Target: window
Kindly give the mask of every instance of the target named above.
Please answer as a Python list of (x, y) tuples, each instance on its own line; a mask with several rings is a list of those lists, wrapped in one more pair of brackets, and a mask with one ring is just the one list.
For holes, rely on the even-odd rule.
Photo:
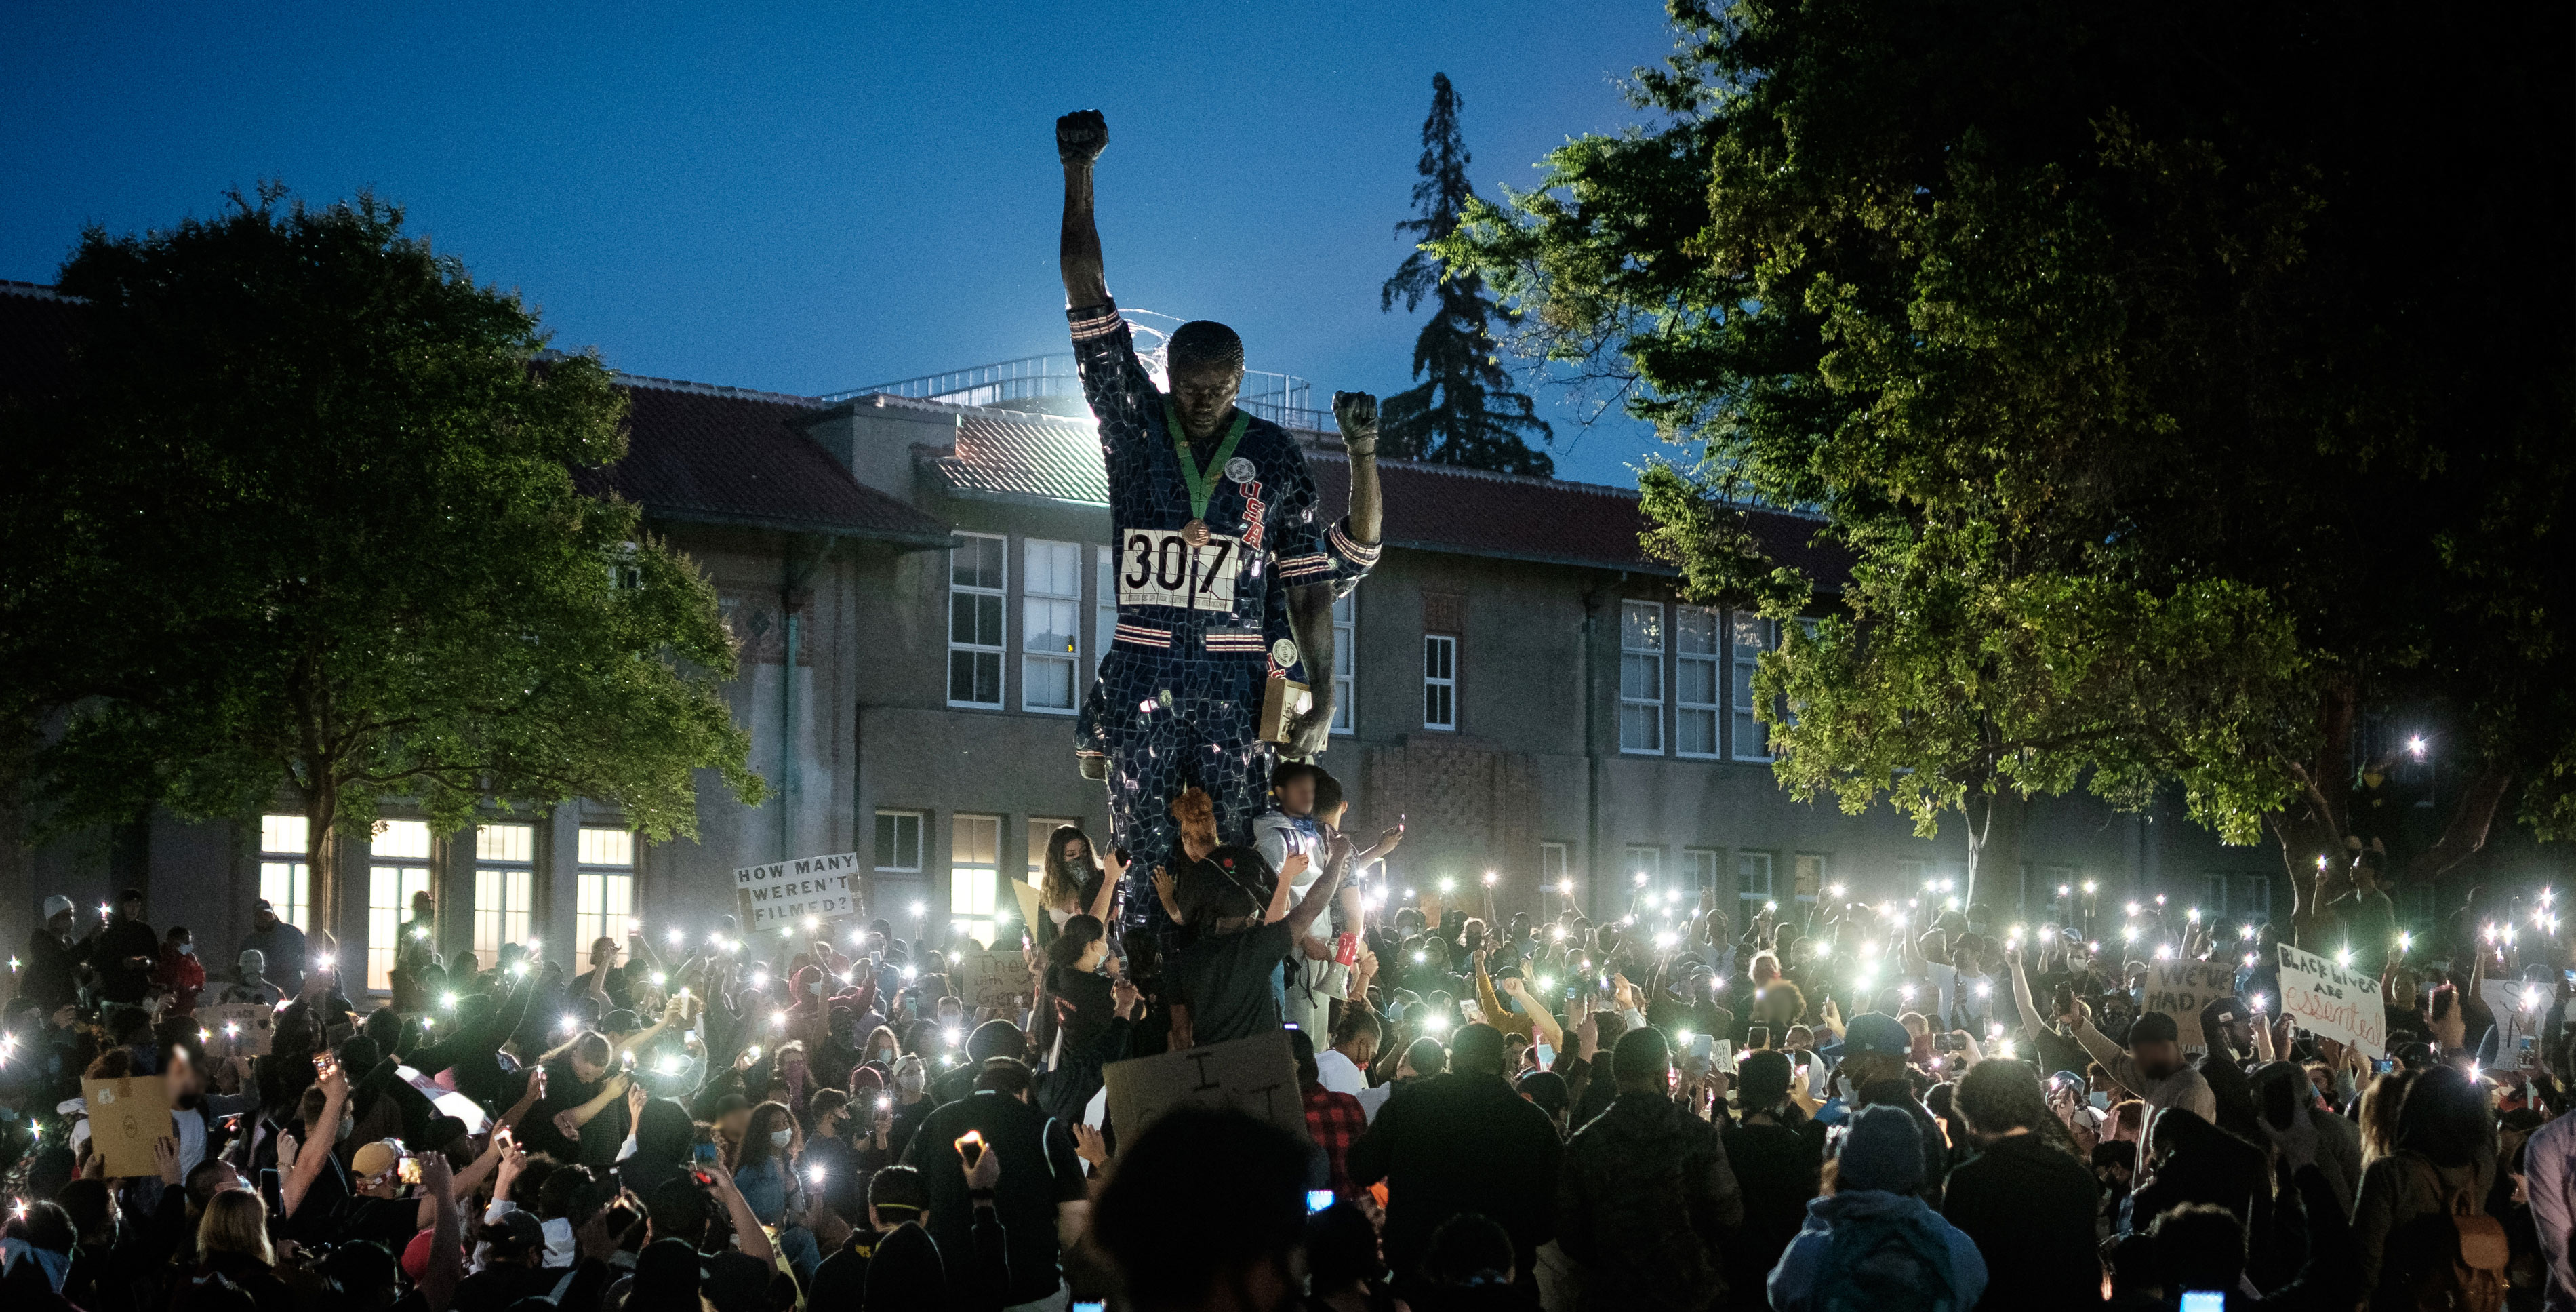
[(474, 951), (479, 963), (488, 968), (496, 962), (503, 943), (525, 943), (533, 936), (534, 826), (529, 824), (488, 824), (477, 827), (473, 932)]
[(1081, 593), (1079, 545), (1025, 538), (1023, 585), (1023, 710), (1070, 714), (1077, 706), (1078, 627)]
[(2258, 925), (2269, 918), (2271, 909), (2270, 880), (2264, 876), (2238, 876), (2234, 878), (2229, 906), (2231, 913)]
[(1660, 884), (1662, 873), (1662, 849), (1658, 846), (1630, 844), (1624, 848), (1623, 859), (1624, 867), (1632, 887), (1652, 887)]
[(1002, 661), (1005, 633), (1006, 539), (996, 536), (960, 533), (951, 561), (948, 704), (958, 706), (1001, 707)]
[(1043, 888), (1043, 878), (1050, 840), (1056, 828), (1068, 826), (1079, 827), (1079, 821), (1073, 819), (1032, 817), (1026, 821), (1026, 878), (1029, 885)]
[(1661, 603), (1624, 601), (1621, 610), (1620, 705), (1620, 749), (1623, 753), (1662, 754), (1662, 656), (1664, 644)]
[(1739, 852), (1737, 856), (1740, 914), (1745, 923), (1764, 909), (1764, 904), (1775, 900), (1773, 885), (1772, 854), (1767, 852)]
[(1335, 707), (1332, 732), (1345, 735), (1355, 733), (1355, 592), (1341, 596), (1333, 605), (1334, 655), (1333, 680)]
[(1115, 554), (1110, 547), (1095, 546), (1094, 666), (1095, 672), (1111, 650), (1117, 623), (1115, 572)]
[(1456, 640), (1454, 636), (1433, 634), (1424, 637), (1424, 729), (1452, 731), (1456, 729)]
[(879, 811), (876, 815), (876, 870), (917, 873), (922, 869), (921, 847), (924, 818), (921, 812), (901, 811)]
[(1682, 853), (1683, 875), (1688, 889), (1695, 892), (1717, 889), (1720, 864), (1720, 853), (1713, 849), (1685, 848)]
[(367, 948), (367, 988), (375, 990), (389, 990), (403, 921), (408, 918), (411, 894), (430, 889), (431, 836), (428, 825), (420, 820), (379, 821), (371, 849), (370, 884)]
[(2209, 874), (2204, 877), (2204, 888), (2198, 906), (2205, 916), (2213, 921), (2223, 918), (2228, 912), (2228, 876), (2221, 874)]
[(1825, 856), (1818, 854), (1796, 854), (1793, 859), (1793, 894), (1797, 901), (1812, 903), (1816, 901), (1824, 887), (1827, 861)]
[(1716, 608), (1681, 606), (1675, 610), (1675, 651), (1676, 754), (1689, 757), (1713, 758), (1721, 755), (1720, 732), (1722, 685), (1720, 637), (1723, 631)]
[(301, 815), (263, 815), (261, 825), (260, 898), (267, 900), (280, 918), (302, 929), (309, 929), (310, 909), (309, 820)]
[(1732, 657), (1731, 704), (1734, 759), (1757, 761), (1770, 759), (1766, 728), (1756, 716), (1754, 681), (1759, 656), (1773, 644), (1773, 621), (1741, 611), (1734, 613), (1731, 634)]
[(580, 966), (588, 966), (590, 946), (604, 936), (623, 944), (630, 928), (634, 926), (635, 835), (623, 829), (584, 827), (578, 833), (574, 943)]
[(1001, 820), (995, 816), (956, 815), (952, 821), (952, 851), (950, 877), (952, 932), (968, 935), (988, 945), (994, 941), (994, 915), (998, 890), (998, 851)]
[(1542, 883), (1550, 889), (1569, 891), (1569, 874), (1568, 845), (1561, 842), (1542, 842), (1540, 852), (1540, 871)]

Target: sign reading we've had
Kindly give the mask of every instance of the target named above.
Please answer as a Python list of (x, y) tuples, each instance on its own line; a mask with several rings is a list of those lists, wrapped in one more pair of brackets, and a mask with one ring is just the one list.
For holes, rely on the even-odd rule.
[(950, 958), (951, 988), (969, 1007), (1010, 1008), (1031, 993), (1032, 984), (1028, 966), (1019, 950), (956, 953)]
[(1253, 1037), (1103, 1065), (1108, 1115), (1121, 1145), (1131, 1144), (1156, 1117), (1177, 1108), (1192, 1106), (1230, 1107), (1289, 1131), (1301, 1142), (1310, 1141), (1294, 1059), (1284, 1029)]
[(2337, 965), (2328, 958), (2283, 943), (2278, 946), (2281, 1013), (2310, 1032), (2360, 1049), (2373, 1059), (2385, 1055), (2387, 1017), (2378, 979)]
[(808, 916), (827, 918), (854, 914), (857, 909), (854, 880), (860, 868), (858, 854), (854, 852), (801, 858), (790, 861), (738, 868), (734, 873), (743, 926), (747, 932), (778, 928)]
[(2179, 1043), (2186, 1048), (2207, 1048), (2199, 1023), (2200, 1011), (2210, 1003), (2233, 994), (2234, 968), (2233, 963), (2186, 960), (2159, 960), (2151, 964), (2142, 1012), (2160, 1012), (2171, 1016), (2177, 1026)]

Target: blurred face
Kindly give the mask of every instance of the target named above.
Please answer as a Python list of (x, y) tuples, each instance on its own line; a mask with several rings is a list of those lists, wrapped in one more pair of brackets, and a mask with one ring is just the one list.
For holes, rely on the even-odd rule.
[(2136, 1042), (2132, 1047), (2132, 1055), (2142, 1073), (2151, 1079), (2161, 1079), (2182, 1069), (2183, 1060), (2179, 1044), (2173, 1041)]
[(738, 1108), (726, 1113), (718, 1123), (718, 1128), (730, 1138), (740, 1140), (749, 1125), (751, 1112), (749, 1108)]
[(122, 915), (130, 919), (139, 918), (144, 914), (144, 902), (138, 898), (129, 898), (119, 904), (119, 910)]
[[(260, 908), (254, 914), (254, 924), (259, 930), (266, 931), (274, 928), (278, 922), (278, 918), (272, 909), (266, 908)], [(64, 923), (68, 925), (68, 912)]]
[(572, 1067), (577, 1076), (585, 1083), (597, 1081), (606, 1075), (608, 1068), (605, 1063), (595, 1063), (575, 1054), (572, 1061)]
[(1233, 410), (1233, 402), (1245, 374), (1241, 364), (1221, 365), (1199, 364), (1170, 373), (1170, 402), (1186, 433), (1193, 439), (1202, 440), (1214, 437)]
[(1354, 1035), (1341, 1046), (1346, 1055), (1355, 1063), (1364, 1067), (1372, 1064), (1379, 1050), (1380, 1036), (1373, 1033), (1361, 1032)]
[(1275, 790), (1282, 810), (1291, 815), (1305, 815), (1312, 812), (1315, 786), (1311, 775), (1298, 774), (1278, 785)]
[(1089, 972), (1095, 970), (1108, 955), (1108, 949), (1105, 939), (1092, 941), (1084, 950), (1076, 964), (1077, 970), (1081, 972)]

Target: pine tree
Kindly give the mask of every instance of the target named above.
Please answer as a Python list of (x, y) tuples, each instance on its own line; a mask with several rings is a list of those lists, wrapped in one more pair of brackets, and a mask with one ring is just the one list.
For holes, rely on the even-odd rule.
[(1430, 296), (1436, 309), (1418, 336), (1411, 369), (1419, 385), (1387, 398), (1381, 408), (1382, 455), (1542, 477), (1552, 475), (1553, 461), (1528, 443), (1533, 433), (1542, 444), (1551, 438), (1550, 426), (1535, 416), (1530, 398), (1514, 389), (1488, 324), (1511, 316), (1487, 297), (1481, 278), (1474, 270), (1450, 270), (1424, 247), (1450, 236), (1474, 194), (1466, 172), (1470, 157), (1458, 128), (1459, 98), (1445, 74), (1435, 73), (1432, 107), (1423, 127), (1418, 181), (1411, 196), (1420, 217), (1397, 224), (1397, 232), (1416, 234), (1420, 244), (1382, 288), (1382, 312), (1401, 299), (1409, 312)]

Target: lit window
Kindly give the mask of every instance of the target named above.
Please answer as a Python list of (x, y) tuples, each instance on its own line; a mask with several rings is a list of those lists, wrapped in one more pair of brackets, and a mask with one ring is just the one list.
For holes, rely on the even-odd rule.
[(1079, 575), (1080, 547), (1076, 544), (1028, 539), (1024, 540), (1023, 609), (1023, 709), (1070, 714), (1077, 706), (1081, 581)]
[(474, 950), (479, 964), (486, 969), (496, 964), (502, 943), (526, 943), (532, 935), (534, 874), (534, 825), (513, 823), (484, 825), (477, 827), (473, 936)]
[(1754, 677), (1760, 656), (1773, 645), (1774, 622), (1742, 611), (1734, 612), (1731, 633), (1732, 659), (1732, 710), (1733, 758), (1740, 760), (1757, 761), (1770, 759), (1766, 728), (1755, 713)]
[(1718, 851), (1711, 849), (1685, 848), (1682, 853), (1682, 872), (1686, 887), (1694, 892), (1717, 889), (1720, 855)]
[(1774, 899), (1772, 864), (1772, 854), (1767, 852), (1739, 852), (1737, 856), (1740, 914), (1745, 922), (1763, 910), (1763, 904)]
[(575, 928), (574, 942), (579, 968), (589, 967), (591, 948), (599, 938), (607, 937), (622, 945), (634, 921), (635, 844), (633, 832), (620, 829), (583, 827), (579, 832), (577, 850)]
[(1661, 883), (1663, 850), (1657, 846), (1630, 844), (1625, 847), (1624, 864), (1633, 886), (1637, 876), (1644, 876), (1644, 887), (1655, 887)]
[(1628, 601), (1622, 603), (1620, 678), (1620, 750), (1625, 753), (1656, 754), (1662, 753), (1663, 654), (1664, 642), (1661, 604), (1652, 602)]
[(995, 816), (956, 815), (952, 821), (952, 854), (950, 875), (951, 931), (971, 937), (989, 945), (994, 941), (993, 917), (998, 893), (998, 853), (1001, 819)]
[(879, 811), (876, 815), (876, 870), (918, 874), (922, 868), (921, 850), (924, 816), (921, 812), (903, 811)]
[(1541, 876), (1543, 884), (1550, 889), (1561, 888), (1564, 880), (1568, 877), (1569, 849), (1565, 842), (1542, 842), (1541, 847)]
[(1435, 730), (1455, 730), (1457, 726), (1456, 711), (1456, 637), (1447, 635), (1426, 635), (1424, 639), (1424, 728)]
[(269, 901), (281, 920), (309, 931), (310, 907), (309, 820), (302, 815), (263, 815), (261, 829), (260, 898)]
[(1000, 707), (1003, 703), (1002, 677), (1005, 634), (1006, 540), (999, 536), (960, 534), (951, 555), (948, 704), (958, 706)]
[(1720, 730), (1722, 692), (1720, 636), (1723, 630), (1716, 608), (1683, 606), (1676, 608), (1675, 649), (1676, 754), (1688, 757), (1713, 758), (1721, 755)]
[(374, 990), (389, 990), (403, 921), (408, 918), (411, 895), (430, 888), (432, 838), (428, 825), (420, 820), (379, 821), (371, 847), (370, 886), (367, 944), (367, 988)]
[(1336, 599), (1332, 609), (1334, 637), (1334, 664), (1333, 673), (1335, 704), (1332, 732), (1345, 735), (1355, 733), (1355, 592)]

